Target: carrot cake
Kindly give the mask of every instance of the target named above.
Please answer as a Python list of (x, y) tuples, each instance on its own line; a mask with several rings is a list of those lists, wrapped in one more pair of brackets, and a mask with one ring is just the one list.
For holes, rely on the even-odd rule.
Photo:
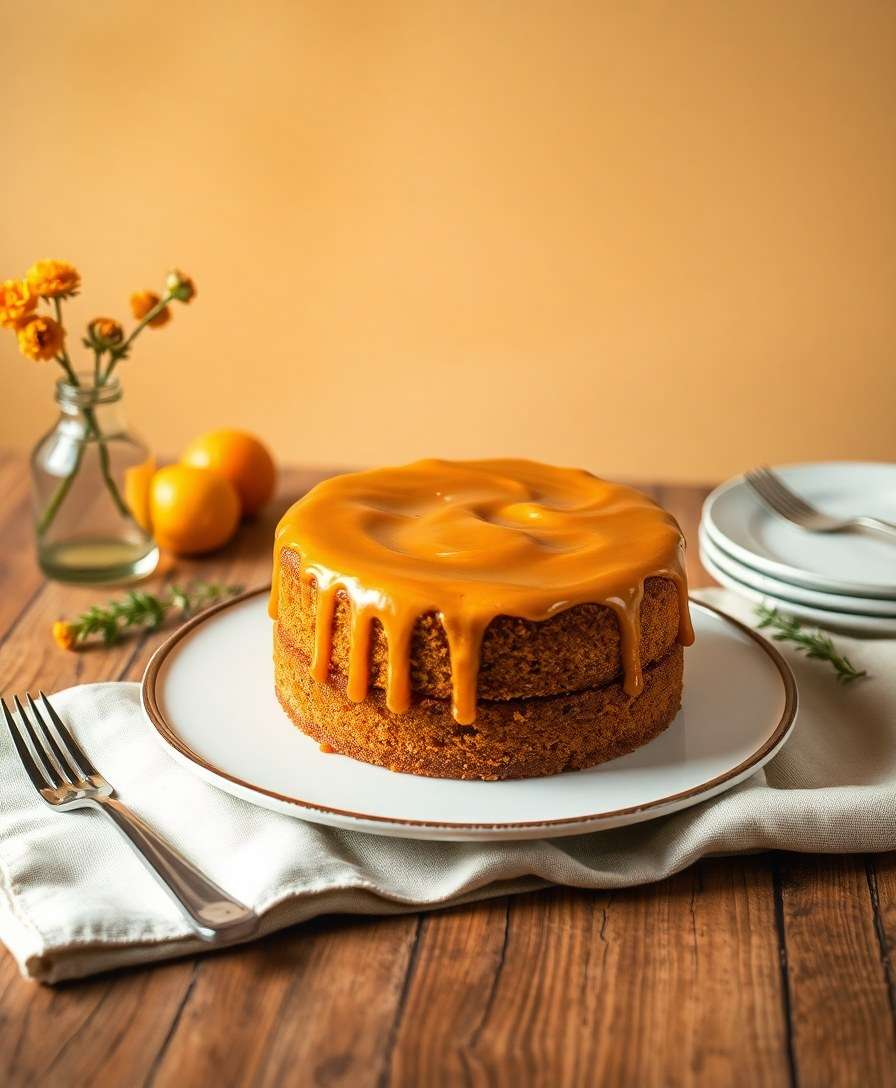
[(410, 465), (344, 475), (322, 482), (286, 512), (276, 531), (271, 602), (276, 693), (291, 721), (326, 749), (398, 771), (437, 777), (495, 779), (539, 776), (588, 767), (633, 750), (663, 732), (681, 707), (683, 646), (692, 642), (681, 532), (674, 518), (641, 492), (582, 472), (520, 460), (452, 461), (424, 460)]

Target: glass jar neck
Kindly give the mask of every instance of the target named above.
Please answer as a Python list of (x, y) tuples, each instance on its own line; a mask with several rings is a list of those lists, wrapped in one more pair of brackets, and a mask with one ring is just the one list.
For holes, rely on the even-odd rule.
[(77, 386), (65, 378), (56, 383), (56, 403), (65, 415), (76, 416), (97, 408), (115, 405), (121, 400), (122, 394), (121, 386), (117, 378), (113, 377), (103, 384), (95, 385), (93, 374), (79, 373)]

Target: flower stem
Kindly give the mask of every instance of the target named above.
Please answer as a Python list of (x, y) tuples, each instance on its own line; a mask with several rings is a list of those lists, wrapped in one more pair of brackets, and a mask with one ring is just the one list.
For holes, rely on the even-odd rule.
[(75, 463), (70, 473), (65, 476), (57, 486), (49, 502), (40, 517), (37, 524), (37, 533), (40, 537), (47, 531), (55, 517), (58, 510), (69, 491), (80, 468), (84, 453), (85, 446), (81, 443), (78, 447)]
[[(133, 515), (120, 493), (112, 473), (108, 448), (102, 436), (93, 409), (84, 409), (83, 412), (89, 433), (96, 439), (101, 471), (108, 491), (121, 515), (132, 520)], [(74, 465), (69, 473), (61, 480), (37, 523), (37, 532), (40, 537), (48, 530), (71, 487), (81, 467), (86, 446), (86, 436), (79, 444)]]
[(70, 361), (67, 357), (63, 357), (63, 355), (60, 355), (55, 358), (65, 372), (68, 380), (72, 385), (78, 387), (80, 384), (76, 374), (72, 368)]
[(127, 351), (134, 340), (144, 328), (162, 312), (175, 296), (168, 293), (151, 309), (147, 312), (143, 318), (132, 331), (123, 343), (112, 351), (110, 361), (104, 374), (98, 384), (102, 385), (107, 382), (118, 362), (126, 355)]
[(84, 409), (84, 416), (98, 444), (98, 451), (102, 475), (112, 498), (120, 513), (125, 517), (132, 518), (131, 512), (120, 493), (111, 471), (110, 459), (106, 443), (100, 431), (93, 409)]
[[(86, 422), (88, 435), (92, 435), (97, 441), (101, 472), (111, 497), (122, 516), (132, 519), (132, 513), (121, 495), (112, 473), (108, 448), (101, 431), (93, 408), (84, 407), (82, 411)], [(73, 468), (60, 482), (37, 523), (37, 533), (41, 537), (49, 528), (71, 487), (83, 461), (86, 437), (80, 443)], [(68, 356), (64, 349), (56, 359), (64, 369), (72, 386), (81, 387)], [(57, 315), (60, 315), (59, 299), (55, 299)], [(97, 353), (95, 373), (98, 373), (99, 355)]]
[[(107, 488), (119, 512), (125, 517), (133, 519), (132, 513), (121, 495), (112, 473), (108, 448), (92, 407), (84, 407), (83, 413), (87, 428), (87, 434), (80, 444), (71, 472), (61, 480), (37, 523), (37, 533), (41, 536), (48, 530), (71, 487), (83, 461), (86, 439), (91, 435), (96, 439), (101, 472)], [(101, 362), (101, 352), (96, 349), (94, 361), (94, 388), (99, 389), (107, 383), (120, 359), (124, 357), (133, 341), (146, 325), (156, 318), (176, 296), (169, 291), (156, 305), (149, 310), (123, 343), (110, 351), (110, 362), (103, 373)], [(57, 358), (71, 384), (76, 387), (80, 385), (64, 343)], [(62, 325), (61, 305), (58, 297), (53, 299), (57, 321)]]
[[(57, 359), (65, 370), (70, 382), (75, 386), (79, 386), (79, 382), (66, 349), (63, 343), (60, 349), (60, 354)], [(62, 326), (61, 302), (58, 297), (54, 297), (53, 301), (57, 323)]]

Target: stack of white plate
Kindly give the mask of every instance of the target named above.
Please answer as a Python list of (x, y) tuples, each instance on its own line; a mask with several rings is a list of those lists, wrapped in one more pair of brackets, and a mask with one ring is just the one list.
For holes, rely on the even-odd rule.
[[(822, 626), (862, 635), (896, 636), (896, 540), (857, 532), (830, 534), (810, 533), (768, 511), (741, 476), (718, 487), (705, 502), (700, 529), (700, 557), (707, 571), (721, 584), (758, 602), (764, 601), (801, 620)], [(824, 512), (840, 516), (871, 515), (896, 523), (896, 464), (844, 462), (787, 466), (773, 469), (789, 487)]]

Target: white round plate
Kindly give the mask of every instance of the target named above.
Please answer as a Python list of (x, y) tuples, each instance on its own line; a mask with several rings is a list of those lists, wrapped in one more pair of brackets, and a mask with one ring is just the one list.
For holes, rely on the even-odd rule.
[[(825, 592), (896, 600), (896, 541), (861, 533), (824, 534), (807, 532), (767, 510), (741, 476), (712, 491), (703, 508), (703, 523), (710, 538), (728, 554), (746, 565), (784, 581)], [(797, 493), (826, 512), (846, 516), (865, 514), (896, 522), (896, 464), (884, 463), (834, 462), (775, 467), (775, 471)]]
[(764, 593), (786, 601), (804, 604), (817, 608), (862, 617), (884, 617), (896, 621), (896, 600), (860, 597), (848, 595), (826, 593), (785, 582), (747, 566), (729, 555), (713, 541), (701, 525), (699, 533), (699, 547), (714, 564), (744, 583)]
[(821, 627), (859, 636), (896, 637), (896, 618), (875, 617), (827, 610), (795, 602), (755, 588), (743, 581), (717, 562), (701, 546), (700, 559), (708, 573), (722, 585), (757, 603), (766, 602), (779, 607), (788, 615)]
[(697, 640), (686, 652), (684, 706), (669, 728), (658, 738), (633, 753), (591, 769), (542, 778), (497, 782), (434, 779), (396, 773), (335, 754), (325, 754), (291, 723), (273, 694), (272, 635), (265, 590), (257, 590), (205, 612), (181, 628), (154, 655), (143, 678), (142, 696), (145, 715), (172, 756), (201, 778), (250, 802), (306, 820), (352, 830), (422, 839), (471, 840), (530, 839), (582, 833), (627, 824), (674, 812), (733, 787), (773, 757), (791, 732), (797, 706), (796, 686), (790, 668), (768, 642), (725, 614), (694, 601), (691, 605)]

